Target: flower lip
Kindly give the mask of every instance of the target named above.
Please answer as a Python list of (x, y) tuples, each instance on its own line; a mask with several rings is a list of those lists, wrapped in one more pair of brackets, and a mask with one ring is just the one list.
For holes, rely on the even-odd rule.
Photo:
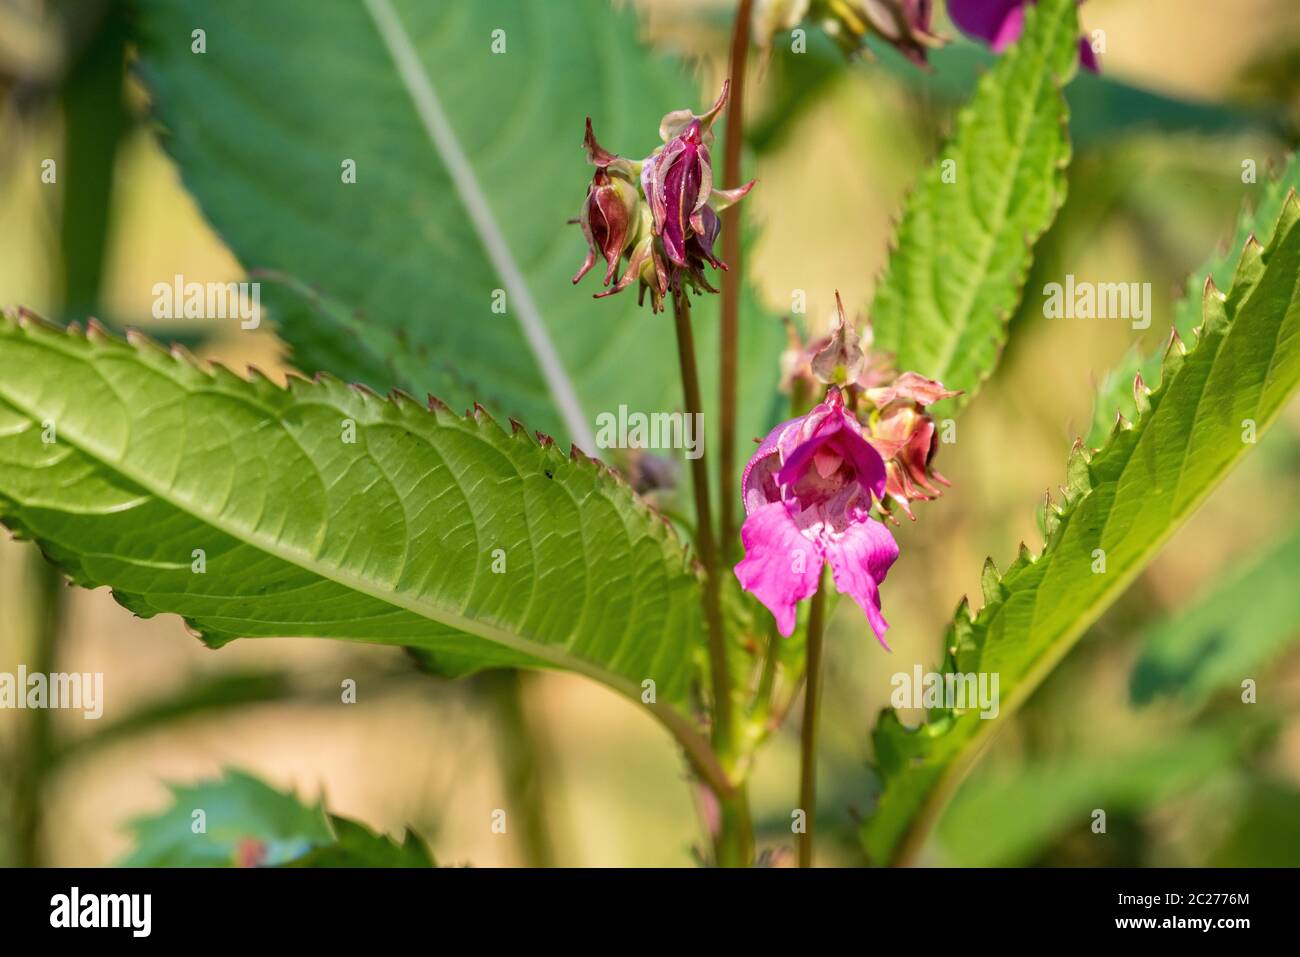
[[(862, 434), (862, 430), (852, 415), (844, 409), (842, 392), (837, 388), (830, 388), (825, 401), (802, 419), (790, 424), (798, 427), (786, 427), (778, 436), (776, 444), (782, 465), (775, 478), (785, 494), (797, 493), (810, 467), (815, 465), (818, 454), (834, 454), (843, 464), (835, 473), (844, 473), (844, 478), (856, 480), (864, 491), (878, 498), (884, 494), (885, 472), (883, 459)], [(817, 482), (803, 486), (820, 498)]]

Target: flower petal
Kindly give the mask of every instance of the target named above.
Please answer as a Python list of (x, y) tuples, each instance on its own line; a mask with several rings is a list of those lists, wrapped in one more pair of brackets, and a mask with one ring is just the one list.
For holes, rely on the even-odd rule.
[(588, 162), (600, 168), (607, 167), (618, 159), (616, 155), (602, 148), (595, 137), (591, 118), (587, 116), (583, 146), (587, 156)]
[(708, 200), (715, 212), (720, 212), (728, 208), (745, 197), (757, 183), (756, 179), (733, 189), (719, 189), (715, 187), (709, 195)]
[(991, 41), (990, 47), (994, 52), (1001, 53), (1017, 41), (1023, 32), (1025, 12), (1023, 0), (1008, 12)]
[(1085, 36), (1080, 38), (1080, 60), (1082, 64), (1086, 69), (1095, 74), (1100, 74), (1100, 65), (1096, 54), (1089, 39)]
[(779, 500), (779, 491), (775, 485), (775, 475), (779, 467), (778, 442), (783, 432), (789, 427), (798, 423), (801, 419), (790, 419), (772, 429), (759, 445), (747, 464), (742, 475), (742, 497), (748, 515), (762, 506)]
[(793, 487), (808, 467), (814, 454), (823, 443), (834, 442), (836, 450), (853, 464), (856, 476), (863, 489), (879, 498), (884, 493), (885, 479), (884, 462), (879, 452), (867, 441), (857, 420), (843, 408), (842, 392), (836, 387), (830, 387), (825, 400), (805, 417), (797, 429), (793, 429), (781, 436), (779, 442), (782, 464), (777, 480), (782, 486)]
[(994, 50), (999, 52), (1018, 37), (1023, 25), (1023, 5), (1027, 0), (948, 0), (947, 7), (949, 16), (955, 25), (966, 35), (987, 41)]
[(662, 193), (664, 213), (660, 231), (668, 258), (678, 266), (686, 265), (685, 243), (689, 237), (690, 221), (711, 187), (702, 184), (708, 177), (708, 151), (699, 143), (697, 126), (693, 125), (667, 148), (663, 154), (676, 157), (663, 170), (659, 187)]
[(896, 400), (911, 401), (922, 407), (934, 404), (939, 401), (960, 395), (961, 391), (948, 390), (938, 381), (924, 377), (915, 372), (907, 371), (898, 376), (891, 384), (868, 389), (866, 391), (867, 398), (881, 410)]
[(885, 648), (890, 649), (883, 637), (888, 625), (881, 613), (878, 586), (885, 578), (890, 567), (898, 556), (898, 547), (886, 525), (869, 517), (863, 512), (858, 521), (852, 522), (843, 533), (827, 538), (824, 544), (824, 553), (831, 566), (835, 585), (839, 592), (850, 596), (863, 610), (877, 638)]
[(801, 533), (782, 502), (767, 504), (751, 513), (740, 529), (746, 557), (734, 567), (734, 571), (742, 587), (756, 596), (774, 615), (780, 633), (787, 637), (793, 633), (797, 602), (811, 596), (817, 590), (823, 558), (817, 544)]

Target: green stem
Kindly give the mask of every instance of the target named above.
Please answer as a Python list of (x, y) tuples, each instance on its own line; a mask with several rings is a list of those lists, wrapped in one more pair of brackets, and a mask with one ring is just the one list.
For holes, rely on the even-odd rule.
[[(721, 613), (718, 579), (719, 562), (712, 524), (706, 455), (702, 454), (691, 460), (693, 494), (697, 516), (696, 544), (705, 571), (704, 606), (708, 638), (714, 709), (714, 746), (725, 767), (734, 754), (732, 692)], [(701, 415), (702, 406), (689, 300), (680, 289), (673, 294), (673, 309), (680, 367), (687, 414)]]
[(548, 769), (552, 764), (550, 743), (539, 724), (529, 719), (524, 701), (528, 682), (532, 679), (513, 668), (485, 672), (478, 680), (495, 713), (497, 729), (496, 741), (503, 786), (513, 819), (523, 824), (517, 829), (526, 866), (547, 868), (555, 866), (554, 846), (548, 822), (552, 817), (547, 806), (549, 794)]
[[(737, 374), (739, 320), (739, 302), (742, 273), (741, 225), (740, 204), (735, 204), (721, 213), (723, 260), (729, 268), (722, 276), (721, 300), (720, 399), (721, 420), (719, 454), (719, 475), (722, 492), (720, 501), (721, 519), (719, 544), (724, 558), (732, 556), (736, 541), (738, 495), (733, 492), (735, 488)], [(752, 0), (740, 0), (733, 26), (729, 70), (730, 94), (725, 131), (722, 181), (729, 188), (740, 184), (746, 63), (749, 43)]]
[(743, 782), (736, 787), (730, 796), (718, 796), (720, 813), (719, 830), (714, 840), (715, 860), (719, 867), (750, 867), (754, 859), (753, 829), (748, 797), (747, 786)]
[[(29, 709), (18, 754), (13, 803), (17, 864), (21, 867), (39, 867), (43, 865), (44, 799), (45, 781), (54, 753), (52, 708)], [(28, 673), (49, 675), (57, 669), (59, 638), (62, 631), (66, 591), (61, 573), (33, 548), (31, 555), (31, 568), (35, 606), (32, 618), (34, 629)]]
[(768, 626), (768, 640), (750, 715), (752, 721), (766, 725), (772, 716), (773, 694), (777, 666), (781, 650), (781, 637), (773, 619)]
[[(705, 573), (703, 602), (708, 640), (713, 703), (713, 748), (727, 776), (734, 772), (737, 753), (735, 709), (721, 610), (719, 583), (720, 566), (718, 551), (713, 535), (706, 455), (691, 460), (693, 494), (697, 516), (696, 544)], [(745, 785), (728, 781), (722, 783), (709, 782), (719, 804), (720, 822), (714, 841), (715, 861), (721, 866), (749, 866), (753, 857), (752, 824)], [(689, 300), (683, 291), (677, 289), (673, 296), (673, 310), (683, 391), (688, 414), (701, 414), (702, 405), (691, 321)]]
[[(112, 0), (93, 3), (59, 4), (65, 55), (70, 65), (61, 87), (64, 139), (59, 180), (62, 192), (60, 240), (64, 318), (81, 320), (96, 310), (108, 235), (114, 167), (119, 144), (129, 123), (123, 97), (127, 27), (125, 4)], [(50, 708), (30, 710), (20, 743), (14, 782), (13, 805), (17, 863), (30, 868), (43, 864), (44, 785), (57, 759)], [(32, 557), (35, 632), (30, 647), (29, 673), (51, 673), (56, 670), (66, 591), (61, 574), (33, 548)]]
[(807, 639), (807, 658), (803, 721), (801, 731), (800, 807), (805, 813), (805, 829), (799, 842), (798, 863), (801, 868), (811, 867), (813, 862), (816, 797), (816, 741), (821, 680), (826, 584), (824, 572), (818, 589), (811, 600)]
[(61, 3), (66, 50), (72, 62), (62, 90), (64, 141), (58, 180), (63, 191), (60, 245), (63, 267), (64, 321), (84, 321), (93, 314), (103, 318), (98, 298), (105, 264), (116, 157), (130, 122), (123, 96), (128, 27), (125, 3), (113, 0), (88, 3)]

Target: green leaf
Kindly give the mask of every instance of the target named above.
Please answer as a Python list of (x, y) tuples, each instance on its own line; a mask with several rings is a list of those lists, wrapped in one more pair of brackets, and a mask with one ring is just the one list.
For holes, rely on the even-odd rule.
[[(1188, 279), (1184, 295), (1175, 309), (1173, 328), (1184, 339), (1190, 338), (1201, 319), (1201, 302), (1205, 283), (1210, 280), (1219, 289), (1231, 282), (1233, 269), (1247, 242), (1253, 235), (1260, 244), (1267, 244), (1289, 191), (1300, 188), (1300, 160), (1293, 154), (1278, 179), (1259, 184), (1260, 195), (1251, 209), (1243, 209), (1230, 245), (1209, 257)], [(1137, 410), (1133, 387), (1136, 374), (1140, 374), (1147, 387), (1158, 386), (1161, 368), (1161, 354), (1145, 356), (1135, 346), (1103, 380), (1094, 407), (1092, 427), (1086, 440), (1091, 448), (1100, 445), (1115, 424), (1118, 414), (1130, 420)]]
[(436, 866), (424, 842), (409, 827), (405, 832), (402, 844), (398, 844), (390, 838), (373, 832), (360, 823), (330, 814), (330, 821), (335, 837), (334, 843), (315, 847), (299, 858), (289, 862), (286, 866), (298, 868), (344, 868), (367, 867), (403, 868), (426, 868)]
[[(638, 39), (635, 13), (600, 0), (542, 4), (525, 0), (482, 0), (459, 4), (380, 0), (322, 5), (312, 0), (233, 0), (215, 7), (200, 0), (141, 0), (135, 22), (141, 72), (186, 185), (245, 268), (263, 279), (263, 295), (300, 368), (421, 395), (432, 392), (460, 410), (476, 401), (595, 453), (593, 418), (622, 404), (642, 412), (678, 408), (682, 403), (672, 325), (637, 306), (634, 292), (595, 302), (600, 283), (592, 275), (576, 288), (570, 282), (586, 252), (576, 218), (591, 174), (580, 147), (588, 114), (603, 144), (627, 155), (646, 155), (657, 144), (660, 118), (673, 108), (701, 108), (701, 92), (679, 63), (652, 54)], [(747, 313), (739, 358), (742, 394), (767, 396), (775, 389), (783, 334), (779, 324)], [(717, 297), (706, 297), (695, 309), (704, 395), (716, 394)], [(767, 409), (742, 402), (741, 437), (763, 434)], [(191, 53), (191, 31), (200, 23), (206, 31), (207, 53)], [(356, 163), (356, 183), (341, 183), (342, 162)], [(505, 291), (505, 314), (492, 311), (497, 289)], [(506, 52), (491, 49), (500, 29)]]
[(1012, 776), (981, 775), (962, 788), (945, 813), (938, 832), (951, 865), (985, 867), (1024, 865), (1047, 843), (1072, 827), (1086, 833), (1093, 808), (1103, 808), (1108, 815), (1124, 811), (1141, 812), (1197, 787), (1229, 768), (1252, 738), (1247, 730), (1225, 726), (1176, 735), (1154, 747), (1148, 746), (1131, 752), (1103, 753), (1030, 764)]
[(229, 769), (224, 777), (190, 786), (169, 785), (174, 804), (161, 813), (130, 821), (137, 847), (120, 863), (127, 867), (218, 867), (241, 866), (345, 867), (432, 867), (434, 862), (420, 840), (409, 829), (401, 846), (350, 820), (326, 814), (321, 804), (305, 805), (295, 795), (275, 789), (252, 775)]
[(128, 867), (234, 866), (241, 863), (279, 866), (333, 840), (322, 806), (308, 807), (292, 795), (277, 791), (255, 777), (238, 771), (228, 771), (224, 778), (191, 786), (169, 785), (174, 800), (171, 806), (160, 814), (138, 818), (130, 822), (137, 846), (121, 864)]
[(1251, 445), (1242, 441), (1242, 420), (1253, 419), (1262, 434), (1300, 381), (1300, 207), (1293, 194), (1286, 203), (1269, 249), (1247, 243), (1229, 295), (1208, 294), (1200, 337), (1187, 354), (1177, 341), (1166, 354), (1162, 386), (1144, 397), (1140, 414), (1132, 426), (1117, 429), (1095, 455), (1079, 445), (1071, 456), (1065, 500), (1043, 510), (1046, 545), (1037, 557), (1024, 548), (1005, 574), (986, 577), (985, 607), (972, 619), (963, 600), (947, 637), (947, 671), (998, 673), (1001, 704), (999, 717), (982, 721), (974, 712), (939, 711), (917, 730), (906, 729), (892, 710), (884, 712), (873, 735), (884, 786), (876, 811), (863, 825), (862, 836), (868, 855), (879, 863), (910, 856), (989, 735), (1009, 718), (1098, 616), (1127, 586)]
[(1161, 694), (1176, 695), (1190, 704), (1203, 704), (1214, 692), (1231, 687), (1239, 691), (1242, 679), (1262, 677), (1257, 673), (1300, 636), (1300, 590), (1293, 586), (1300, 578), (1300, 532), (1292, 532), (1200, 598), (1157, 626), (1145, 637), (1143, 652), (1131, 676), (1130, 690), (1133, 703), (1144, 704)]
[(30, 319), (0, 321), (0, 520), (39, 544), (79, 585), (110, 585), (117, 600), (141, 616), (180, 614), (214, 647), (241, 636), (317, 636), (415, 647), (433, 651), (462, 670), (504, 665), (558, 668), (586, 675), (639, 702), (645, 679), (657, 685), (653, 712), (679, 731), (689, 731), (684, 710), (700, 638), (697, 568), (668, 526), (605, 467), (580, 455), (564, 456), (549, 442), (537, 443), (519, 428), (507, 433), (482, 411), (466, 419), (395, 393), (390, 401), (326, 377), (280, 387), (259, 376), (248, 382), (219, 366), (207, 369), (138, 337), (128, 345), (97, 329), (71, 335)]
[(959, 112), (955, 135), (911, 196), (899, 228), (897, 244), (870, 312), (880, 349), (896, 354), (898, 368), (937, 378), (949, 388), (965, 390), (964, 402), (974, 393), (995, 367), (1031, 261), (1033, 243), (1045, 232), (1064, 200), (1070, 149), (1067, 127), (1068, 110), (1061, 88), (1076, 72), (1078, 28), (1075, 0), (1045, 0), (1027, 9), (1024, 34), (981, 80), (970, 104)]

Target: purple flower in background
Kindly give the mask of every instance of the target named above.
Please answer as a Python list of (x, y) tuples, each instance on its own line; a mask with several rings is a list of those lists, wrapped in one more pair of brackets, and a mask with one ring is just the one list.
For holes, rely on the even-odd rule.
[[(948, 0), (948, 12), (955, 25), (966, 35), (987, 42), (993, 51), (999, 53), (1019, 38), (1023, 29), (1025, 4), (1037, 0)], [(1080, 60), (1085, 67), (1094, 73), (1099, 72), (1099, 64), (1090, 44), (1086, 38), (1080, 38)]]
[(742, 488), (747, 517), (741, 532), (746, 555), (734, 568), (742, 587), (755, 595), (775, 616), (779, 632), (788, 637), (794, 629), (797, 602), (813, 595), (819, 585), (823, 564), (829, 562), (837, 590), (848, 595), (861, 607), (881, 644), (888, 626), (881, 613), (878, 588), (898, 554), (897, 544), (884, 524), (870, 517), (871, 504), (885, 493), (886, 475), (884, 460), (866, 439), (856, 419), (845, 408), (841, 389), (832, 386), (823, 402), (806, 415), (778, 425), (762, 442), (743, 473)]
[(867, 36), (874, 35), (894, 47), (915, 64), (926, 68), (928, 50), (942, 45), (945, 41), (931, 31), (933, 0), (757, 0), (752, 19), (752, 30), (758, 47), (770, 53), (774, 36), (790, 31), (806, 18), (821, 24), (828, 36), (850, 57), (871, 56), (863, 42)]

